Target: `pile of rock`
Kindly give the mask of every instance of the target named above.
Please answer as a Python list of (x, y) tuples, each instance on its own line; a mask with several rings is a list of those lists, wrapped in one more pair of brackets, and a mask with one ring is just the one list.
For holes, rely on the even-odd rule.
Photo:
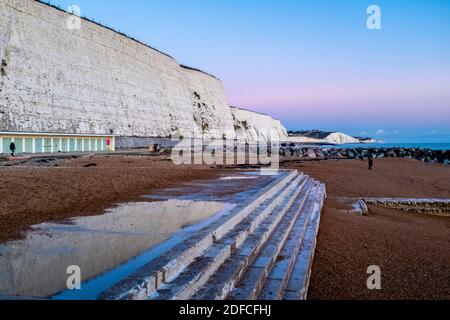
[(363, 159), (369, 156), (376, 158), (386, 158), (390, 157), (414, 159), (425, 162), (436, 162), (446, 164), (450, 164), (450, 150), (436, 150), (416, 148), (398, 148), (400, 147), (390, 148), (337, 148), (308, 147), (291, 144), (292, 145), (282, 145), (280, 149), (281, 156), (290, 157), (297, 157), (307, 159), (321, 159), (325, 160), (330, 159)]

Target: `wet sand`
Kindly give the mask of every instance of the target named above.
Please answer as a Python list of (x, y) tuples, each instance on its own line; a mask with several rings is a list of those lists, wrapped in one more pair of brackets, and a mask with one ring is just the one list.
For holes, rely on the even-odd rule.
[[(21, 167), (0, 167), (0, 192), (1, 196), (0, 207), (0, 243), (10, 240), (21, 238), (30, 226), (49, 221), (62, 221), (68, 218), (83, 216), (96, 215), (117, 204), (138, 200), (155, 190), (178, 186), (190, 181), (217, 178), (222, 171), (212, 169), (208, 166), (177, 166), (173, 164), (164, 157), (130, 156), (116, 155), (118, 156), (96, 156), (88, 158), (65, 160), (60, 160), (55, 163), (57, 166), (31, 168)], [(83, 167), (94, 164), (97, 166)]]
[[(402, 211), (370, 206), (368, 216), (362, 217), (346, 212), (346, 206), (339, 202), (336, 197), (419, 197), (450, 198), (450, 167), (437, 164), (426, 164), (415, 160), (395, 159), (376, 160), (374, 170), (369, 172), (366, 162), (349, 160), (294, 163), (285, 163), (284, 167), (294, 168), (326, 183), (329, 198), (323, 211), (308, 298), (313, 299), (450, 299), (450, 218), (407, 213)], [(382, 290), (367, 290), (366, 281), (369, 276), (366, 272), (369, 265), (379, 265), (382, 273)]]

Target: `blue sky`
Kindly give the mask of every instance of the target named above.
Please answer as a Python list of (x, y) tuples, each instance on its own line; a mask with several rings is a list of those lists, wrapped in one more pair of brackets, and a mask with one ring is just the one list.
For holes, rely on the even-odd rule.
[[(220, 78), (224, 84), (230, 104), (270, 114), (283, 121), (289, 129), (308, 129), (339, 130), (355, 135), (365, 135), (396, 142), (450, 142), (450, 1), (436, 0), (371, 0), (198, 0), (52, 0), (64, 9), (73, 4), (80, 6), (83, 15), (124, 32), (173, 56), (181, 63), (204, 69)], [(367, 6), (377, 4), (382, 12), (382, 30), (367, 30)]]

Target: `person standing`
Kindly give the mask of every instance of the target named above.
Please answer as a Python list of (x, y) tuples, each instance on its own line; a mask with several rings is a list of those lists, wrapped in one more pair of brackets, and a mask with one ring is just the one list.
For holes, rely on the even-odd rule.
[(372, 170), (374, 162), (372, 155), (369, 155), (368, 158), (369, 166), (369, 170)]
[(14, 157), (15, 155), (16, 147), (14, 142), (11, 142), (10, 146), (11, 156)]

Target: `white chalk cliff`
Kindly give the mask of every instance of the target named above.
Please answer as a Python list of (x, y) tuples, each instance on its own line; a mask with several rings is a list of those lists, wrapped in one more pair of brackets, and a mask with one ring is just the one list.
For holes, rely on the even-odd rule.
[(286, 141), (288, 137), (286, 128), (278, 121), (267, 115), (246, 110), (241, 108), (231, 107), (237, 139), (243, 141), (251, 142), (252, 141)]
[(80, 29), (72, 29), (67, 26), (68, 19), (72, 16), (65, 12), (33, 0), (0, 0), (0, 131), (96, 134), (113, 134), (119, 137), (168, 137), (175, 133), (184, 135), (203, 134), (208, 137), (220, 138), (237, 130), (240, 137), (251, 140), (267, 138), (263, 131), (273, 129), (282, 137), (287, 137), (286, 129), (277, 120), (249, 111), (237, 111), (230, 108), (221, 81), (200, 71), (184, 67), (171, 57), (114, 31), (82, 18)]
[(338, 144), (336, 145), (345, 144), (349, 144), (370, 143), (374, 143), (377, 141), (373, 139), (366, 139), (356, 138), (341, 132), (333, 132), (322, 138), (318, 138), (306, 136), (298, 135), (289, 136), (288, 141), (296, 143), (306, 143), (329, 144)]

